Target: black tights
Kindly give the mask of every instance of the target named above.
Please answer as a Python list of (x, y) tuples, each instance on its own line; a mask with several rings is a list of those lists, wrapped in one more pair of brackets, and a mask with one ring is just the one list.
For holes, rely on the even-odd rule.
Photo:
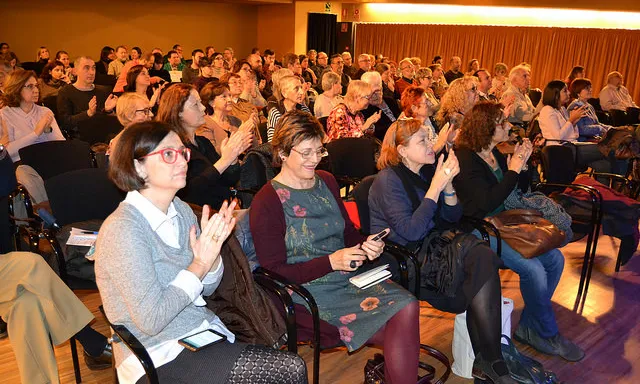
[[(485, 361), (492, 362), (502, 359), (500, 343), (501, 335), (501, 289), (499, 276), (497, 273), (486, 281), (482, 287), (473, 298), (467, 309), (467, 326), (471, 342), (475, 356), (480, 355)], [(509, 373), (506, 366), (503, 362), (494, 365), (494, 370), (500, 375)]]

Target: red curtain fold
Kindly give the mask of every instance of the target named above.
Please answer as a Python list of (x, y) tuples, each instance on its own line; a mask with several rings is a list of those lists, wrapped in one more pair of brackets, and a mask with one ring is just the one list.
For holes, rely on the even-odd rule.
[(593, 82), (593, 94), (595, 98), (606, 83), (606, 77), (609, 72), (616, 70), (622, 73), (627, 87), (636, 103), (640, 103), (640, 31), (603, 29), (488, 26), (365, 23), (356, 23), (355, 48), (357, 53), (383, 54), (397, 60), (407, 57), (420, 57), (424, 65), (428, 65), (436, 54), (442, 56), (446, 68), (450, 57), (456, 55), (462, 58), (464, 72), (470, 59), (478, 59), (483, 67), (493, 72), (494, 63), (502, 62), (512, 67), (524, 61), (532, 65), (532, 87), (544, 88), (547, 83), (554, 79), (565, 79), (573, 66), (582, 64), (586, 69), (586, 76)]

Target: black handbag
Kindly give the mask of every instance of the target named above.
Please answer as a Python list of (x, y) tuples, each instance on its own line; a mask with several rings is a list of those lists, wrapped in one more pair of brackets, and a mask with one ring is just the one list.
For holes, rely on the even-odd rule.
[(509, 337), (503, 334), (502, 338), (506, 340), (508, 344), (501, 343), (501, 350), (503, 358), (506, 363), (510, 373), (511, 378), (519, 383), (526, 384), (559, 384), (561, 383), (552, 371), (545, 370), (542, 364), (536, 360), (530, 357), (524, 355), (519, 352)]

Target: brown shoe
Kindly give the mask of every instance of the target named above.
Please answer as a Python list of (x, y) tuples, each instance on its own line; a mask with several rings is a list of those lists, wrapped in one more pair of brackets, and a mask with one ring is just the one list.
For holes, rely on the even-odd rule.
[(84, 360), (87, 367), (91, 370), (102, 370), (107, 369), (112, 367), (113, 361), (113, 356), (111, 344), (107, 343), (100, 356), (94, 357), (90, 355), (84, 350)]

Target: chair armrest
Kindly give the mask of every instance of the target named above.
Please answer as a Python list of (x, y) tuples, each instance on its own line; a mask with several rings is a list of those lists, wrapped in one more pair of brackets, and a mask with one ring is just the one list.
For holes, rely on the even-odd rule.
[(608, 173), (602, 172), (595, 172), (583, 172), (579, 174), (587, 175), (591, 177), (604, 177), (609, 179), (609, 187), (613, 189), (613, 181), (615, 180), (621, 183), (623, 187), (631, 188), (631, 181), (624, 176), (619, 174)]
[(602, 209), (602, 196), (600, 192), (595, 188), (589, 186), (578, 184), (572, 184), (550, 183), (543, 182), (536, 185), (536, 190), (546, 187), (559, 188), (567, 188), (575, 190), (583, 191), (589, 194), (592, 210), (591, 220), (593, 225), (599, 225), (602, 219), (603, 210)]
[(389, 240), (385, 240), (385, 251), (395, 257), (399, 264), (401, 273), (401, 284), (407, 289), (409, 289), (408, 284), (408, 273), (406, 260), (410, 260), (414, 267), (415, 275), (415, 280), (413, 290), (414, 296), (419, 297), (419, 293), (421, 284), (420, 277), (420, 264), (417, 258), (417, 250), (413, 251), (404, 246)]
[(289, 352), (297, 353), (297, 342), (296, 321), (294, 304), (292, 298), (283, 286), (282, 286), (259, 270), (254, 271), (254, 280), (264, 289), (276, 295), (283, 304), (285, 311), (285, 319), (287, 331), (287, 348)]
[(501, 238), (499, 230), (492, 224), (485, 220), (469, 216), (463, 216), (461, 222), (466, 223), (472, 226), (479, 231), (482, 235), (484, 241), (488, 242), (490, 241), (489, 236), (493, 235), (496, 239), (496, 254), (501, 258)]
[(56, 235), (56, 231), (52, 229), (46, 229), (42, 231), (43, 237), (48, 241), (54, 253), (55, 258), (58, 265), (58, 269), (59, 275), (61, 279), (65, 284), (69, 285), (69, 277), (67, 271), (66, 262), (63, 249), (57, 239)]

